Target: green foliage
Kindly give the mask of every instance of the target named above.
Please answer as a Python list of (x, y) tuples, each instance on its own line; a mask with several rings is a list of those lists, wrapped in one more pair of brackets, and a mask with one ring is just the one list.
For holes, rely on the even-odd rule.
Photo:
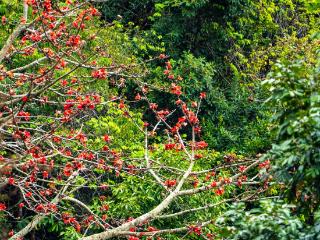
[[(165, 49), (165, 53), (174, 59), (178, 74), (184, 77), (184, 90), (191, 95), (198, 90), (208, 92), (208, 97), (202, 109), (205, 137), (211, 147), (219, 150), (236, 149), (241, 152), (253, 153), (266, 150), (270, 144), (273, 136), (270, 134), (268, 121), (271, 114), (261, 103), (267, 98), (267, 94), (260, 89), (260, 79), (265, 77), (275, 59), (292, 53), (292, 49), (285, 47), (293, 41), (307, 41), (303, 36), (308, 36), (315, 31), (317, 24), (316, 11), (308, 10), (314, 5), (306, 1), (272, 1), (230, 0), (226, 1), (208, 0), (195, 1), (187, 0), (179, 0), (171, 1), (163, 0), (133, 1), (109, 1), (99, 5), (105, 19), (112, 20), (116, 19), (125, 25), (135, 26), (131, 32), (133, 39), (139, 39), (140, 50), (136, 52), (139, 56), (145, 57), (161, 49), (150, 47), (157, 45), (158, 40), (155, 36), (160, 37)], [(160, 70), (151, 65), (151, 71), (157, 75), (145, 80), (151, 83), (163, 84), (163, 78)], [(288, 39), (285, 45), (283, 39)], [(122, 15), (121, 19), (116, 15)]]
[(233, 206), (231, 210), (228, 211), (219, 218), (218, 218), (216, 222), (221, 229), (222, 235), (227, 237), (227, 239), (234, 240), (255, 240), (272, 239), (276, 240), (301, 239), (303, 228), (303, 223), (299, 219), (292, 215), (292, 210), (293, 206), (287, 205), (283, 202), (263, 201), (260, 204), (260, 208), (255, 208), (249, 211), (246, 208), (244, 203), (240, 203)]
[(135, 153), (139, 152), (143, 154), (143, 143), (144, 137), (143, 133), (139, 132), (139, 128), (143, 125), (141, 118), (141, 114), (132, 112), (129, 113), (131, 117), (127, 117), (123, 115), (123, 111), (115, 108), (117, 105), (112, 103), (103, 110), (105, 115), (101, 117), (97, 118), (91, 118), (86, 124), (92, 134), (92, 137), (88, 143), (91, 146), (95, 149), (101, 149), (105, 143), (102, 137), (106, 134), (112, 136), (119, 136), (116, 138), (112, 138), (110, 147), (125, 153)]
[(320, 99), (319, 62), (314, 60), (319, 56), (314, 55), (314, 58), (305, 59), (305, 55), (293, 62), (283, 61), (276, 64), (268, 79), (264, 82), (268, 87), (272, 94), (268, 101), (273, 104), (279, 107), (274, 115), (274, 121), (279, 124), (278, 133), (278, 142), (274, 144), (270, 154), (275, 161), (280, 179), (290, 186), (287, 192), (290, 198), (298, 204), (306, 207), (309, 213), (316, 210), (319, 203), (320, 190), (318, 184), (320, 177), (319, 167), (320, 151)]
[(1, 17), (5, 16), (7, 20), (7, 23), (3, 25), (4, 24), (0, 23), (0, 47), (2, 47), (4, 42), (6, 41), (7, 34), (13, 31), (14, 27), (18, 24), (22, 15), (23, 10), (21, 4), (19, 4), (17, 0), (12, 1), (4, 0), (0, 0), (0, 17)]
[(265, 239), (284, 240), (316, 240), (320, 239), (320, 211), (315, 212), (314, 225), (307, 224), (301, 217), (296, 216), (296, 205), (287, 205), (284, 201), (276, 200), (265, 200), (260, 202), (260, 204), (249, 210), (244, 203), (235, 204), (226, 212), (217, 219), (216, 224), (219, 231), (218, 237), (226, 238), (232, 240), (261, 240)]

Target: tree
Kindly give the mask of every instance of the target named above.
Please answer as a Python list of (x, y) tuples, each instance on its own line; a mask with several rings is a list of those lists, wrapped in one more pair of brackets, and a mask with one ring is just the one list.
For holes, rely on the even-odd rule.
[(305, 45), (295, 53), (295, 59), (291, 61), (284, 59), (276, 64), (270, 73), (268, 78), (264, 83), (268, 88), (272, 94), (268, 100), (269, 104), (277, 107), (274, 120), (279, 126), (277, 129), (277, 140), (273, 146), (269, 153), (269, 157), (273, 159), (275, 163), (276, 175), (280, 181), (286, 184), (285, 192), (289, 200), (298, 206), (298, 210), (313, 224), (314, 212), (319, 210), (319, 197), (320, 190), (318, 184), (320, 174), (319, 169), (319, 165), (320, 153), (319, 149), (320, 137), (320, 105), (319, 56), (319, 50), (318, 41), (315, 34), (312, 40), (310, 38), (310, 44)]
[[(28, 0), (24, 3), (22, 20), (9, 35), (0, 52), (0, 97), (1, 178), (0, 186), (1, 196), (0, 213), (4, 220), (9, 218), (13, 229), (5, 238), (20, 239), (29, 234), (38, 225), (50, 218), (74, 229), (74, 237), (82, 239), (107, 239), (118, 236), (126, 236), (130, 239), (172, 233), (185, 232), (202, 235), (202, 228), (215, 222), (212, 218), (197, 220), (182, 217), (186, 214), (221, 207), (227, 202), (255, 200), (267, 189), (268, 179), (256, 180), (257, 168), (268, 169), (269, 162), (256, 159), (244, 159), (232, 154), (224, 156), (225, 162), (210, 159), (210, 152), (206, 151), (207, 143), (201, 140), (198, 113), (206, 94), (202, 91), (196, 101), (186, 101), (178, 77), (172, 75), (172, 66), (164, 53), (152, 60), (166, 63), (164, 72), (168, 86), (160, 89), (142, 82), (139, 78), (138, 63), (131, 60), (126, 64), (120, 63), (109, 53), (109, 47), (99, 37), (102, 31), (99, 21), (94, 19), (100, 14), (88, 1), (81, 2), (73, 1)], [(128, 179), (136, 181), (141, 188), (133, 193), (143, 198), (146, 185), (153, 190), (151, 203), (140, 212), (128, 214), (124, 209), (120, 218), (106, 216), (115, 206), (106, 202), (122, 191), (119, 186)], [(164, 91), (176, 97), (176, 108), (171, 110), (159, 108), (156, 102), (150, 102), (148, 94), (153, 91)], [(142, 115), (133, 108), (137, 102), (144, 106), (155, 119), (149, 123), (142, 121)], [(136, 85), (135, 99), (126, 99), (122, 92), (129, 80)], [(127, 143), (135, 146), (122, 146), (118, 140), (134, 129), (134, 133)], [(159, 229), (154, 226), (165, 226), (167, 219), (179, 217), (179, 221), (170, 223), (169, 228)], [(114, 122), (129, 126), (125, 132), (110, 125)], [(171, 118), (173, 111), (179, 118)], [(3, 26), (8, 21), (3, 17)], [(178, 201), (183, 204), (177, 208)]]
[(296, 49), (295, 44), (290, 45), (292, 52), (275, 64), (264, 84), (270, 91), (271, 95), (267, 102), (274, 110), (274, 125), (277, 132), (277, 140), (273, 145), (271, 150), (266, 154), (273, 162), (271, 173), (281, 187), (276, 189), (282, 197), (277, 201), (262, 201), (260, 205), (255, 205), (251, 207), (242, 203), (236, 205), (220, 217), (217, 224), (228, 232), (228, 239), (319, 239), (320, 234), (319, 229), (319, 155), (320, 118), (319, 77), (319, 50), (317, 33), (307, 43)]

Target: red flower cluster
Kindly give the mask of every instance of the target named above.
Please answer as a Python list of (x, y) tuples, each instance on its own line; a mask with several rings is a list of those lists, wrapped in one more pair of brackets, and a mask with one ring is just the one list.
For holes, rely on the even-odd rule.
[(105, 134), (103, 137), (104, 141), (108, 143), (112, 140), (111, 139), (109, 135)]
[(81, 231), (81, 227), (78, 221), (68, 213), (64, 213), (63, 212), (62, 217), (64, 224), (69, 225), (73, 225), (77, 232), (80, 232)]
[(167, 143), (169, 144), (165, 144), (165, 150), (171, 150), (175, 148), (175, 143)]
[(66, 43), (67, 46), (76, 47), (78, 47), (80, 45), (81, 39), (79, 35), (75, 35), (77, 36), (70, 36), (67, 42)]
[(217, 182), (215, 181), (211, 181), (213, 182), (209, 185), (213, 188), (217, 186)]
[(174, 95), (180, 96), (182, 93), (181, 88), (182, 87), (177, 85), (173, 83), (171, 85), (171, 93), (176, 94)]
[(189, 230), (192, 234), (192, 232), (199, 236), (201, 235), (202, 228), (201, 227), (201, 226), (192, 225), (188, 227)]
[(200, 99), (202, 99), (206, 98), (206, 93), (205, 92), (201, 92), (200, 95)]
[(221, 187), (217, 189), (216, 188), (215, 192), (218, 196), (223, 195), (225, 191), (223, 190), (225, 189)]
[(172, 187), (176, 185), (177, 181), (175, 180), (171, 180), (169, 179), (164, 182), (165, 186), (170, 187)]
[(17, 116), (22, 117), (26, 120), (24, 121), (29, 121), (30, 119), (30, 113), (29, 112), (21, 111), (20, 111)]
[(259, 167), (260, 169), (265, 168), (269, 168), (270, 166), (270, 160), (269, 159), (259, 164)]
[(31, 134), (30, 132), (26, 130), (22, 131), (20, 130), (18, 130), (14, 132), (13, 137), (16, 139), (20, 139), (27, 143), (28, 142), (30, 142)]
[(166, 120), (166, 116), (170, 113), (168, 110), (161, 110), (156, 112), (157, 116), (161, 119)]
[(204, 141), (199, 141), (201, 142), (196, 142), (195, 144), (195, 148), (198, 149), (203, 149), (207, 147), (209, 145)]
[(239, 170), (240, 172), (244, 172), (246, 170), (246, 166), (241, 165), (240, 167), (239, 165)]
[(106, 79), (106, 78), (108, 74), (109, 73), (107, 73), (105, 68), (101, 68), (101, 69), (93, 71), (91, 75), (93, 78), (100, 79)]
[(71, 164), (69, 163), (67, 163), (63, 170), (64, 175), (67, 177), (71, 176), (71, 175), (73, 172), (73, 168)]
[(9, 177), (8, 180), (8, 184), (10, 185), (14, 185), (15, 183), (15, 179), (13, 177)]

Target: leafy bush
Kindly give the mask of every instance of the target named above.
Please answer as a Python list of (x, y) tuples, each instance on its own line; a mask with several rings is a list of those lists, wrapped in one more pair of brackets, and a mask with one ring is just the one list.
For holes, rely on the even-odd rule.
[(320, 187), (319, 189), (320, 171), (320, 96), (320, 71), (317, 52), (314, 57), (306, 59), (303, 55), (297, 61), (289, 62), (284, 60), (276, 64), (268, 79), (264, 83), (273, 94), (267, 101), (277, 107), (273, 120), (279, 125), (277, 142), (273, 146), (270, 155), (274, 160), (276, 165), (277, 175), (279, 179), (289, 186), (286, 191), (290, 199), (294, 201), (297, 205), (305, 206), (309, 214), (315, 211), (319, 205)]

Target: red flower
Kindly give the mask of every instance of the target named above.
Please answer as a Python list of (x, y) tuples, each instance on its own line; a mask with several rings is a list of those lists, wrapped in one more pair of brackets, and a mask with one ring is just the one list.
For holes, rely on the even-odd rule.
[(0, 203), (0, 211), (2, 211), (6, 210), (6, 205), (4, 203)]
[(78, 28), (78, 21), (74, 21), (72, 24), (74, 28)]
[(125, 108), (125, 104), (124, 104), (123, 100), (121, 100), (118, 107), (121, 109)]
[(70, 36), (69, 40), (66, 42), (67, 47), (68, 46), (72, 46), (75, 47), (79, 46), (80, 42), (80, 40), (81, 40), (79, 35), (75, 36)]
[(188, 116), (190, 124), (196, 124), (200, 121), (199, 120), (196, 115), (192, 112), (189, 112)]
[(66, 86), (68, 83), (68, 81), (64, 79), (65, 80), (61, 80), (60, 82), (61, 86)]
[(150, 109), (155, 110), (158, 108), (158, 105), (154, 103), (150, 103)]
[(214, 180), (211, 184), (211, 187), (216, 187), (217, 186), (217, 182), (215, 181)]
[(135, 97), (136, 102), (137, 101), (141, 100), (141, 95), (138, 93)]
[(178, 119), (178, 123), (182, 123), (186, 121), (186, 117), (179, 117)]
[(168, 57), (164, 54), (160, 54), (159, 57), (159, 59), (164, 59)]
[(165, 150), (170, 150), (174, 149), (175, 145), (174, 143), (168, 143), (170, 144), (165, 144)]
[(206, 98), (206, 93), (205, 92), (201, 92), (200, 95), (200, 99), (202, 99)]
[(99, 16), (100, 15), (99, 11), (95, 8), (94, 7), (90, 7), (88, 10), (91, 15), (94, 16)]
[(102, 68), (96, 71), (93, 71), (91, 75), (92, 75), (93, 78), (102, 79), (106, 79), (107, 75), (108, 74), (104, 68)]
[(168, 60), (166, 63), (166, 68), (167, 70), (171, 70), (172, 68), (172, 66), (170, 62)]
[(102, 206), (101, 209), (103, 211), (108, 211), (109, 209), (109, 205), (106, 205), (106, 204)]
[(172, 93), (179, 96), (180, 95), (182, 94), (181, 87), (182, 86), (177, 86), (176, 84), (172, 83), (171, 86), (171, 93)]
[(195, 108), (198, 106), (197, 102), (193, 101), (191, 105), (194, 109)]
[(24, 121), (29, 121), (30, 119), (30, 113), (28, 112), (20, 111), (17, 116), (22, 117), (26, 120)]
[(42, 174), (43, 178), (48, 178), (49, 175), (47, 171), (43, 171)]
[(41, 212), (45, 210), (43, 204), (38, 204), (35, 208), (35, 209), (37, 212)]
[(67, 164), (63, 171), (65, 176), (67, 177), (71, 176), (71, 175), (73, 171), (73, 169), (71, 165), (69, 164)]
[(7, 20), (6, 16), (2, 16), (2, 24), (5, 25), (7, 21)]
[(24, 96), (20, 99), (24, 102), (27, 102), (28, 101), (28, 97), (26, 96)]
[(105, 134), (103, 138), (105, 142), (109, 143), (111, 139), (110, 140), (110, 136), (106, 134), (106, 136)]
[(79, 232), (81, 231), (81, 227), (79, 223), (76, 223), (75, 226), (76, 231)]
[(259, 164), (259, 168), (261, 169), (262, 168), (269, 168), (270, 162), (270, 160), (268, 160), (264, 161), (264, 162)]
[(22, 202), (20, 203), (19, 203), (18, 207), (21, 208), (22, 208), (26, 205)]
[(199, 184), (199, 180), (198, 179), (195, 179), (194, 183), (193, 181), (193, 187), (196, 188), (197, 188)]
[(150, 226), (148, 228), (149, 233), (150, 232), (157, 231), (158, 229), (154, 227)]
[(14, 231), (12, 229), (8, 234), (9, 237), (12, 237), (14, 235)]
[(24, 133), (22, 133), (25, 140), (28, 140), (31, 136), (30, 132), (26, 130), (24, 131), (22, 132)]
[(42, 38), (40, 34), (36, 32), (36, 33), (31, 34), (30, 36), (30, 40), (34, 41), (32, 42), (37, 42), (41, 41)]
[(207, 147), (209, 145), (204, 141), (199, 141), (201, 142), (196, 142), (196, 148), (199, 149), (203, 149)]
[(203, 229), (199, 226), (191, 225), (193, 226), (189, 226), (189, 230), (190, 232), (194, 232), (196, 235), (200, 236), (201, 234), (201, 230)]
[(230, 184), (232, 181), (232, 179), (230, 178), (224, 178), (224, 183), (226, 184)]
[(184, 102), (180, 99), (178, 99), (176, 102), (177, 105), (180, 105)]
[(170, 73), (170, 71), (168, 70), (164, 70), (163, 74), (165, 75), (169, 75)]
[(53, 142), (57, 143), (61, 143), (61, 138), (59, 137), (53, 137)]
[(223, 188), (219, 188), (215, 190), (215, 193), (219, 196), (224, 194), (224, 189)]
[(168, 77), (168, 79), (173, 80), (175, 78), (173, 74), (170, 74)]
[(175, 181), (177, 180), (168, 180), (170, 179), (167, 180), (164, 182), (165, 186), (170, 187), (171, 187), (175, 186), (177, 182)]
[(8, 180), (8, 184), (13, 185), (15, 184), (15, 179), (13, 177), (9, 177)]
[(244, 172), (246, 169), (246, 167), (242, 165), (240, 167), (239, 165), (239, 170), (240, 172)]

